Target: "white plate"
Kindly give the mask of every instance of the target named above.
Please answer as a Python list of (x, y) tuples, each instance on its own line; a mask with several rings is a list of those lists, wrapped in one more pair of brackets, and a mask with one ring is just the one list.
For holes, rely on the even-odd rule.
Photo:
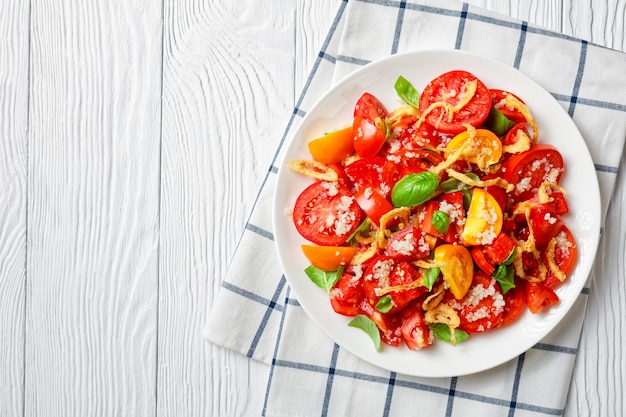
[[(437, 377), (457, 376), (479, 372), (499, 365), (523, 353), (538, 342), (560, 323), (579, 295), (587, 279), (595, 257), (600, 233), (600, 205), (599, 188), (594, 166), (583, 138), (562, 106), (546, 91), (536, 83), (515, 69), (493, 60), (464, 52), (451, 50), (416, 52), (391, 56), (363, 67), (340, 82), (323, 96), (308, 113), (291, 137), (279, 170), (274, 199), (274, 234), (280, 260), (289, 284), (306, 312), (329, 336), (341, 346), (366, 361), (389, 370), (414, 376)], [(578, 249), (578, 261), (568, 281), (556, 291), (562, 301), (546, 313), (534, 315), (526, 311), (513, 325), (473, 336), (455, 347), (436, 339), (434, 346), (418, 351), (382, 345), (381, 352), (376, 352), (370, 339), (363, 331), (348, 326), (349, 318), (336, 314), (331, 308), (327, 294), (312, 283), (303, 271), (309, 264), (300, 249), (300, 245), (306, 242), (297, 232), (285, 209), (293, 207), (296, 197), (312, 181), (284, 167), (284, 161), (294, 159), (311, 159), (306, 143), (328, 132), (351, 124), (354, 105), (364, 91), (372, 93), (390, 110), (403, 105), (393, 87), (398, 75), (404, 76), (420, 91), (436, 76), (456, 68), (472, 72), (490, 88), (506, 89), (520, 96), (531, 109), (539, 128), (539, 142), (555, 145), (564, 156), (565, 170), (561, 185), (568, 191), (569, 214), (564, 219), (576, 238)]]

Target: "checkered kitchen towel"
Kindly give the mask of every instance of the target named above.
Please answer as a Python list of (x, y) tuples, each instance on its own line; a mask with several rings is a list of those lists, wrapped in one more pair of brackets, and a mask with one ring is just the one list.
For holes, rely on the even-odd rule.
[[(534, 347), (514, 360), (491, 370), (468, 376), (435, 379), (417, 378), (383, 370), (363, 362), (335, 344), (308, 318), (290, 291), (278, 262), (273, 240), (271, 215), (272, 193), (278, 170), (277, 159), (269, 169), (255, 206), (204, 331), (204, 336), (210, 341), (272, 365), (263, 409), (266, 416), (405, 416), (412, 415), (449, 416), (562, 415), (568, 392), (589, 290), (585, 289), (561, 326)], [(282, 139), (277, 138), (277, 158), (286, 139), (314, 103), (332, 84), (363, 65), (392, 54), (414, 50), (459, 49), (486, 55), (519, 69), (547, 89), (572, 116), (589, 146), (600, 182), (603, 220), (610, 200), (626, 135), (626, 55), (452, 0), (385, 1), (381, 0), (343, 0)]]

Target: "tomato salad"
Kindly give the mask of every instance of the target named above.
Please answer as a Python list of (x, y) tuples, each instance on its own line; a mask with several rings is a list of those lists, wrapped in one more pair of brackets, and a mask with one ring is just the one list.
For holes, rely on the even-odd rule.
[(354, 318), (349, 325), (366, 330), (379, 350), (381, 342), (394, 347), (404, 343), (412, 350), (432, 345), (436, 337), (456, 345), (470, 335), (505, 326), (515, 321), (526, 309), (535, 315), (560, 302), (554, 288), (565, 282), (577, 259), (576, 243), (562, 216), (569, 212), (565, 191), (559, 184), (564, 172), (564, 161), (557, 148), (539, 141), (539, 130), (529, 108), (519, 96), (507, 91), (489, 88), (479, 79), (467, 71), (455, 70), (440, 75), (427, 84), (420, 93), (405, 77), (399, 76), (394, 86), (404, 105), (390, 112), (374, 95), (365, 92), (355, 104), (352, 124), (307, 143), (313, 159), (287, 161), (288, 167), (314, 180), (297, 198), (293, 211), (294, 228), (311, 243), (302, 245), (302, 251), (311, 264), (305, 271), (314, 283), (328, 291), (330, 304), (336, 313)]

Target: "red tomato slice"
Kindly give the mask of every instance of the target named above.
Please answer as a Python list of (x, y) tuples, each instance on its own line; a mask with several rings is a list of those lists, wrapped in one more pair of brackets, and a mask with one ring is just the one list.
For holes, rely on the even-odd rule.
[(400, 329), (401, 331), (402, 337), (409, 349), (416, 350), (424, 348), (433, 344), (434, 340), (434, 336), (431, 331), (426, 322), (423, 313), (420, 309), (416, 309), (410, 316), (406, 318)]
[(361, 117), (373, 123), (377, 118), (383, 119), (388, 116), (388, 112), (383, 104), (373, 95), (369, 93), (364, 92), (357, 102), (354, 109), (354, 117)]
[(339, 280), (330, 292), (330, 302), (335, 312), (342, 315), (349, 316), (356, 316), (359, 312), (359, 304), (364, 297), (362, 282), (363, 281), (350, 274), (344, 272)]
[[(572, 233), (564, 224), (556, 236), (555, 257), (555, 263), (563, 273), (567, 275), (573, 268), (577, 258), (577, 247)], [(562, 282), (556, 277), (549, 267), (548, 272), (544, 284), (552, 288), (553, 288)], [(545, 259), (545, 250), (543, 256)]]
[(563, 159), (559, 151), (553, 146), (546, 144), (535, 144), (528, 151), (513, 155), (506, 160), (501, 170), (502, 176), (507, 181), (516, 186), (510, 194), (516, 201), (523, 201), (532, 198), (536, 193), (539, 186), (544, 182), (549, 182), (558, 183), (563, 173), (564, 167)]
[(382, 297), (388, 294), (393, 302), (393, 307), (385, 314), (392, 314), (402, 310), (412, 301), (429, 290), (423, 286), (418, 286), (395, 290), (379, 295), (380, 291), (389, 287), (409, 286), (420, 278), (420, 274), (416, 268), (409, 262), (396, 260), (387, 256), (380, 256), (373, 261), (368, 267), (363, 276), (363, 287), (365, 295), (371, 305), (375, 306)]
[(441, 146), (445, 146), (455, 135), (455, 133), (449, 133), (443, 132), (434, 128), (431, 124), (427, 123), (422, 123), (420, 126), (414, 139), (414, 144), (418, 147), (428, 147), (437, 148)]
[(486, 258), (483, 246), (473, 246), (470, 251), (473, 259), (477, 266), (486, 274), (491, 275), (495, 271), (495, 267), (493, 263)]
[[(421, 227), (424, 232), (440, 238), (449, 243), (461, 243), (461, 236), (466, 217), (465, 210), (463, 204), (463, 193), (459, 191), (441, 195), (436, 200), (432, 200), (426, 203), (426, 209), (425, 214), (421, 223)], [(432, 223), (432, 219), (433, 215), (436, 210), (440, 210), (447, 214), (450, 221), (448, 230), (446, 234), (442, 234), (436, 229)]]
[(383, 314), (375, 309), (365, 297), (359, 302), (359, 313), (368, 316), (376, 325), (378, 327), (382, 342), (392, 346), (399, 346), (401, 341), (400, 326), (400, 319), (397, 315)]
[(337, 246), (345, 242), (358, 226), (361, 220), (361, 209), (347, 187), (337, 184), (318, 181), (307, 187), (297, 198), (293, 213), (294, 224), (298, 232), (309, 241), (322, 246)]
[(501, 232), (494, 240), (492, 243), (484, 246), (484, 252), (487, 257), (493, 264), (500, 265), (509, 257), (516, 245), (512, 238), (506, 234)]
[(562, 220), (549, 211), (547, 206), (539, 205), (531, 210), (530, 219), (529, 217), (531, 231), (532, 230), (536, 246), (541, 247), (547, 244), (558, 232), (564, 224)]
[(534, 314), (541, 312), (558, 303), (559, 301), (558, 295), (549, 287), (542, 283), (526, 283), (526, 300), (529, 310)]
[(409, 226), (394, 233), (388, 241), (385, 251), (385, 255), (398, 260), (415, 260), (427, 258), (430, 254), (431, 248), (427, 241), (423, 232), (414, 226)]
[(374, 223), (378, 226), (380, 226), (380, 218), (385, 214), (392, 210), (393, 208), (392, 204), (376, 191), (369, 187), (358, 189), (355, 194), (355, 199), (359, 206)]
[(520, 279), (516, 279), (514, 288), (508, 290), (503, 296), (505, 303), (502, 319), (499, 325), (501, 327), (507, 326), (516, 320), (526, 308), (526, 302), (525, 281)]
[(344, 170), (346, 174), (358, 189), (362, 189), (370, 187), (381, 195), (386, 198), (395, 184), (394, 177), (396, 169), (394, 163), (382, 157), (369, 157), (360, 159), (346, 166)]
[(353, 129), (354, 147), (355, 151), (362, 157), (370, 157), (376, 155), (386, 141), (386, 134), (385, 119), (387, 118), (388, 112), (379, 100), (374, 96), (368, 93), (364, 93), (356, 103), (354, 111)]
[(456, 310), (459, 316), (461, 323), (459, 328), (470, 333), (483, 332), (499, 325), (504, 309), (505, 304), (503, 296), (499, 287), (494, 279), (480, 271), (475, 271), (472, 284), (468, 292), (464, 298), (459, 301), (454, 300), (453, 297), (448, 296), (446, 302)]
[[(443, 74), (434, 79), (426, 86), (421, 95), (419, 105), (420, 113), (426, 114), (426, 121), (438, 130), (449, 133), (458, 133), (466, 130), (464, 125), (468, 124), (477, 127), (484, 122), (490, 111), (492, 99), (487, 87), (471, 73), (459, 70), (455, 70)], [(465, 105), (450, 118), (447, 110), (443, 107), (438, 107), (426, 113), (430, 106), (436, 103), (446, 103), (453, 106), (461, 102), (467, 84), (477, 79), (477, 87), (474, 95)]]
[(522, 113), (515, 109), (506, 106), (504, 102), (506, 95), (510, 94), (521, 102), (524, 102), (518, 97), (516, 95), (504, 90), (496, 89), (489, 89), (492, 99), (492, 103), (493, 107), (500, 111), (502, 114), (512, 121), (516, 123), (521, 123), (526, 121), (526, 120)]
[(418, 173), (428, 170), (430, 167), (435, 166), (444, 161), (444, 158), (440, 154), (433, 150), (421, 149), (417, 149), (415, 150), (404, 150), (396, 154), (388, 156), (388, 160), (392, 161), (396, 158), (399, 159), (399, 166), (397, 166), (398, 174), (396, 180), (398, 180), (411, 173)]
[(502, 140), (502, 145), (511, 145), (515, 144), (518, 140), (518, 131), (523, 131), (530, 139), (530, 135), (526, 126), (526, 122), (522, 122), (515, 125), (507, 132)]

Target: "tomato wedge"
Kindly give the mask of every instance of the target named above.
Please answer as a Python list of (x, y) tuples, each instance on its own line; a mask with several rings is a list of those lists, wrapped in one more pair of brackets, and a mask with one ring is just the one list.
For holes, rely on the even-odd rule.
[(504, 101), (506, 96), (510, 94), (518, 100), (523, 103), (521, 99), (514, 94), (504, 90), (498, 89), (489, 89), (492, 99), (493, 107), (501, 112), (505, 116), (512, 121), (516, 123), (521, 123), (526, 121), (526, 120), (522, 113), (515, 109), (509, 107), (505, 105)]
[(322, 246), (338, 246), (345, 242), (352, 233), (359, 226), (361, 219), (361, 211), (356, 201), (347, 187), (336, 183), (318, 181), (307, 187), (297, 198), (293, 212), (294, 223), (297, 231), (309, 241)]
[(315, 139), (308, 143), (309, 150), (314, 159), (325, 164), (329, 164), (341, 162), (346, 157), (354, 152), (352, 127), (348, 127), (330, 133), (319, 138)]
[[(425, 213), (421, 222), (421, 227), (424, 232), (437, 237), (449, 243), (461, 243), (461, 235), (466, 219), (466, 215), (463, 204), (463, 193), (459, 191), (441, 195), (435, 200), (428, 201), (425, 206)], [(449, 225), (447, 233), (443, 234), (436, 229), (432, 222), (433, 216), (436, 210), (444, 212), (447, 216), (449, 220)]]
[(401, 330), (402, 338), (406, 343), (408, 348), (412, 350), (418, 350), (424, 348), (433, 344), (434, 337), (425, 320), (424, 315), (421, 310), (417, 309), (413, 314), (406, 318), (400, 329)]
[(528, 308), (534, 315), (545, 310), (549, 307), (558, 303), (559, 301), (558, 295), (549, 287), (542, 283), (532, 283), (528, 282), (526, 286), (526, 299)]
[(444, 280), (457, 300), (462, 299), (467, 293), (471, 285), (474, 274), (473, 259), (468, 249), (461, 245), (449, 244), (443, 244), (436, 247), (434, 251), (434, 259), (441, 271)]
[(480, 271), (476, 271), (473, 278), (473, 282), (467, 294), (462, 300), (458, 301), (448, 298), (447, 303), (453, 307), (458, 313), (461, 323), (459, 327), (462, 330), (473, 333), (478, 332), (483, 332), (499, 325), (504, 311), (505, 302), (503, 296), (499, 287), (494, 279)]
[(508, 290), (503, 296), (505, 304), (502, 318), (499, 324), (500, 327), (504, 327), (513, 322), (522, 314), (526, 307), (526, 298), (525, 281), (516, 278), (515, 283), (515, 287)]
[(428, 289), (418, 280), (421, 276), (419, 272), (410, 262), (399, 260), (386, 256), (380, 256), (372, 261), (363, 275), (363, 287), (365, 295), (371, 305), (375, 306), (381, 298), (388, 295), (391, 299), (393, 303), (392, 307), (386, 314), (392, 314), (400, 311), (404, 308), (412, 301), (428, 291)]
[(527, 151), (513, 155), (506, 160), (501, 170), (503, 179), (516, 186), (510, 194), (516, 201), (523, 201), (532, 198), (536, 193), (539, 186), (544, 182), (549, 182), (558, 183), (564, 171), (564, 164), (562, 156), (558, 150), (553, 146), (546, 144), (535, 144)]
[(358, 189), (355, 194), (355, 199), (359, 206), (376, 226), (380, 226), (380, 218), (385, 214), (392, 210), (393, 208), (392, 204), (376, 191), (369, 187)]
[[(577, 258), (577, 247), (572, 233), (564, 224), (556, 236), (556, 242), (554, 258), (554, 262), (563, 273), (567, 276), (574, 266)], [(550, 287), (554, 287), (561, 283), (561, 282), (552, 271), (548, 267), (548, 272), (544, 284)], [(543, 256), (545, 259), (545, 250)]]
[(466, 222), (461, 236), (464, 245), (471, 246), (491, 243), (501, 231), (503, 222), (503, 214), (500, 205), (494, 197), (482, 188), (475, 187), (472, 191), (472, 199), (467, 214)]
[(361, 280), (350, 274), (344, 272), (341, 277), (330, 292), (330, 303), (335, 312), (342, 315), (349, 316), (356, 316), (359, 312), (359, 304), (364, 297), (363, 291), (362, 280)]
[[(426, 86), (421, 95), (419, 105), (420, 113), (425, 115), (427, 123), (441, 131), (449, 133), (459, 133), (467, 129), (464, 125), (468, 124), (477, 127), (483, 123), (489, 114), (492, 102), (491, 94), (486, 86), (474, 75), (466, 71), (456, 70), (442, 74), (434, 79)], [(475, 92), (471, 95), (471, 86), (474, 81), (476, 82)], [(468, 94), (472, 97), (466, 102)], [(459, 109), (453, 107), (461, 105)]]
[(354, 148), (359, 155), (363, 157), (370, 157), (375, 155), (382, 147), (386, 140), (387, 135), (387, 131), (385, 123), (388, 113), (383, 105), (376, 97), (369, 93), (364, 93), (357, 102), (355, 106), (353, 124), (352, 128), (353, 132), (353, 144)]
[(347, 265), (357, 252), (357, 249), (349, 246), (328, 246), (306, 245), (301, 245), (301, 248), (306, 258), (310, 261), (312, 265), (321, 270), (329, 272), (338, 270), (340, 266), (344, 266)]
[(431, 250), (430, 237), (425, 235), (421, 230), (413, 226), (409, 226), (394, 233), (388, 241), (385, 251), (385, 255), (398, 260), (416, 260), (428, 258)]
[(363, 189), (367, 187), (371, 187), (384, 197), (387, 197), (394, 185), (394, 177), (396, 168), (394, 163), (382, 157), (371, 157), (360, 159), (346, 166), (344, 170), (357, 189)]

